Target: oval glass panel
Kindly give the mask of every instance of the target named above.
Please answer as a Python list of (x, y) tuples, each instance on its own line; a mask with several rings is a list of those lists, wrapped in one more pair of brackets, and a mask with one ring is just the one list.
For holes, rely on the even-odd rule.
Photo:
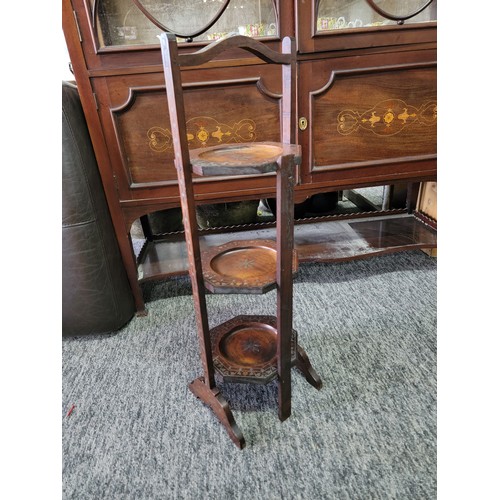
[[(395, 25), (397, 21), (383, 16), (379, 13), (365, 0), (320, 0), (317, 12), (317, 32), (344, 29), (350, 29), (388, 25)], [(423, 8), (430, 0), (372, 0), (377, 8), (392, 17), (403, 18)], [(428, 22), (437, 20), (437, 0), (435, 0), (426, 8), (415, 16), (405, 20), (405, 24)]]
[[(159, 43), (157, 36), (162, 31), (142, 13), (132, 0), (97, 0), (97, 33), (100, 46), (150, 45)], [(237, 33), (254, 37), (274, 37), (279, 35), (275, 8), (272, 0), (231, 0), (227, 8), (218, 21), (206, 32), (194, 38), (194, 41), (215, 40), (229, 33)], [(141, 0), (142, 5), (157, 21), (177, 34), (190, 34), (203, 28), (216, 16), (224, 2), (220, 0)]]

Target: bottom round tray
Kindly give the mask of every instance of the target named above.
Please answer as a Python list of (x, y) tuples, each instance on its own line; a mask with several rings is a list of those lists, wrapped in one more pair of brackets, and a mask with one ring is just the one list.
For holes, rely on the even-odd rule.
[[(277, 321), (275, 316), (238, 316), (229, 321), (218, 326), (211, 331), (213, 350), (214, 365), (225, 381), (236, 382), (267, 383), (277, 375)], [(292, 329), (292, 340), (291, 359), (294, 364), (296, 357), (296, 332)]]

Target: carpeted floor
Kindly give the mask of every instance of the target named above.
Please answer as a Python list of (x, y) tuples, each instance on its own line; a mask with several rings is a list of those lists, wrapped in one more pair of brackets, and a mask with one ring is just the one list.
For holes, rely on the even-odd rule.
[[(436, 261), (418, 250), (340, 264), (302, 264), (294, 285), (294, 324), (301, 343), (324, 382), (320, 392), (311, 387), (294, 368), (292, 416), (282, 424), (277, 417), (277, 384), (261, 385), (221, 384), (222, 393), (229, 399), (237, 422), (248, 444), (242, 452), (236, 448), (209, 409), (192, 396), (186, 385), (201, 373), (189, 280), (184, 277), (146, 285), (144, 290), (149, 312), (148, 317), (134, 319), (117, 334), (63, 340), (62, 422), (63, 444), (63, 499), (250, 499), (412, 499), (433, 499), (436, 495)], [(274, 314), (276, 292), (263, 295), (213, 295), (207, 296), (211, 327), (239, 314)]]

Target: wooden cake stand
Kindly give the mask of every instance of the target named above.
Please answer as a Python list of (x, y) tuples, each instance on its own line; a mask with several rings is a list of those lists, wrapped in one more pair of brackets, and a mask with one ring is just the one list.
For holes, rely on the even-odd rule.
[[(291, 415), (291, 367), (296, 366), (310, 384), (319, 389), (322, 383), (303, 350), (297, 345), (297, 334), (292, 327), (292, 313), (293, 275), (297, 270), (297, 256), (294, 250), (293, 196), (297, 165), (301, 162), (301, 146), (291, 144), (294, 103), (295, 78), (291, 76), (295, 66), (293, 40), (285, 38), (283, 42), (283, 54), (271, 50), (265, 45), (250, 38), (237, 36), (222, 40), (191, 54), (178, 54), (175, 36), (165, 33), (160, 36), (175, 157), (198, 333), (204, 375), (194, 380), (189, 386), (194, 395), (210, 406), (223, 424), (234, 443), (240, 448), (245, 447), (245, 441), (229, 407), (215, 383), (215, 369), (227, 382), (267, 383), (277, 377), (279, 418), (283, 421)], [(282, 143), (266, 142), (223, 145), (192, 150), (188, 149), (182, 85), (179, 68), (181, 64), (190, 66), (203, 64), (226, 49), (242, 48), (270, 63), (283, 64)], [(199, 243), (192, 176), (193, 171), (202, 176), (237, 176), (276, 173), (277, 220), (276, 241), (268, 240), (235, 241), (210, 249), (202, 256)], [(239, 316), (209, 331), (205, 288), (214, 293), (264, 293), (277, 288), (277, 316)]]
[[(298, 260), (293, 245), (293, 192), (296, 166), (300, 160), (300, 146), (291, 145), (283, 149), (278, 142), (243, 146), (233, 145), (190, 151), (193, 171), (201, 175), (234, 175), (236, 170), (247, 174), (277, 172), (277, 240), (240, 240), (213, 247), (201, 254), (201, 272), (205, 288), (214, 293), (264, 293), (277, 288), (277, 316), (238, 316), (208, 331), (202, 331), (203, 344), (210, 347), (213, 368), (220, 374), (225, 382), (268, 383), (277, 377), (279, 382), (279, 419), (284, 420), (291, 414), (291, 383), (290, 368), (295, 366), (302, 372), (310, 384), (319, 389), (323, 383), (312, 367), (305, 352), (297, 343), (297, 333), (292, 327), (292, 301), (293, 275), (298, 271)], [(231, 411), (217, 389), (207, 390), (205, 378), (201, 377), (190, 383), (190, 390), (199, 398), (211, 406), (238, 447), (244, 448), (244, 439), (234, 420)], [(270, 159), (262, 152), (273, 153)], [(196, 301), (202, 300), (199, 292)], [(280, 156), (285, 151), (287, 156)]]

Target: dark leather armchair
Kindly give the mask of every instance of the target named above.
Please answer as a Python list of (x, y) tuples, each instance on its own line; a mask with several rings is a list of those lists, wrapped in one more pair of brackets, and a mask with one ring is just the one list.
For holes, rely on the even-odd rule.
[(135, 311), (133, 296), (122, 261), (115, 235), (78, 92), (76, 86), (64, 81), (62, 87), (62, 297), (62, 335), (98, 334), (116, 331), (131, 319)]

